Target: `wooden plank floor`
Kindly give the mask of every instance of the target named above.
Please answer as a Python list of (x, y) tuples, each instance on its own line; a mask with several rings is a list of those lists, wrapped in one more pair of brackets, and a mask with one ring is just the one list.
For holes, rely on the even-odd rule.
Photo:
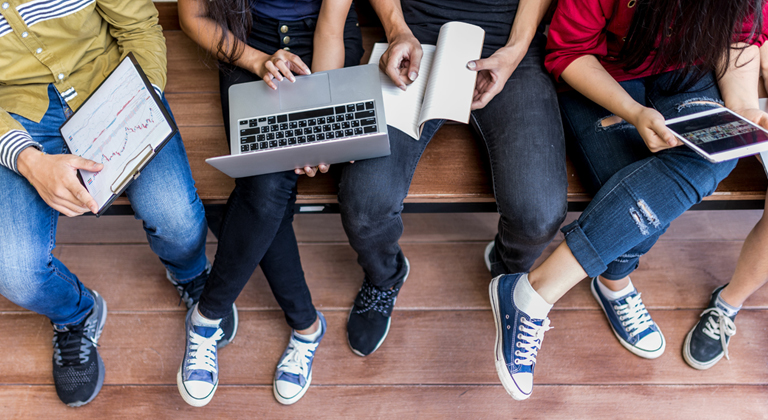
[[(100, 348), (107, 370), (104, 389), (93, 403), (75, 410), (60, 404), (52, 387), (50, 342), (52, 334), (48, 320), (0, 298), (0, 328), (7, 339), (0, 341), (0, 352), (6, 356), (0, 381), (0, 413), (2, 418), (77, 417), (122, 418), (170, 418), (283, 418), (305, 416), (316, 418), (492, 418), (607, 419), (622, 417), (768, 419), (768, 333), (768, 290), (761, 290), (747, 302), (737, 321), (738, 333), (731, 344), (731, 359), (703, 372), (688, 368), (680, 354), (681, 344), (714, 287), (728, 281), (744, 238), (761, 213), (754, 211), (690, 212), (677, 220), (632, 276), (667, 340), (667, 351), (659, 360), (643, 360), (627, 352), (616, 341), (584, 282), (564, 297), (551, 314), (552, 324), (539, 357), (534, 395), (526, 402), (514, 402), (500, 386), (492, 361), (494, 330), (487, 299), (488, 274), (481, 259), (484, 246), (494, 235), (498, 216), (491, 214), (407, 214), (404, 219), (406, 230), (401, 243), (412, 264), (412, 273), (399, 298), (389, 337), (381, 349), (365, 359), (353, 355), (346, 344), (345, 319), (363, 276), (344, 237), (338, 215), (298, 215), (295, 225), (305, 271), (317, 307), (325, 313), (330, 327), (317, 355), (312, 388), (298, 404), (285, 408), (274, 401), (270, 386), (275, 365), (287, 341), (288, 328), (261, 272), (256, 272), (237, 302), (242, 322), (236, 341), (220, 353), (221, 385), (212, 403), (202, 410), (189, 407), (179, 397), (174, 378), (182, 353), (184, 311), (172, 286), (165, 280), (163, 267), (149, 249), (139, 223), (129, 216), (61, 218), (56, 256), (107, 299), (110, 311)], [(208, 255), (213, 258), (216, 240), (209, 235)], [(625, 407), (642, 407), (642, 412), (627, 412)]]

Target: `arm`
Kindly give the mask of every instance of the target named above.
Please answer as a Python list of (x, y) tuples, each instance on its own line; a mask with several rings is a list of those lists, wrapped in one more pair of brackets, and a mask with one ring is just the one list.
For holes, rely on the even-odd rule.
[(405, 22), (399, 0), (370, 0), (371, 4), (382, 22), (389, 45), (388, 50), (381, 56), (380, 67), (400, 89), (405, 90), (406, 86), (417, 79), (423, 53), (420, 43), (413, 35)]
[(352, 0), (323, 0), (314, 35), (314, 46), (313, 57), (311, 65), (314, 72), (340, 68), (344, 66), (345, 58), (344, 33), (345, 23), (351, 6)]
[(162, 29), (158, 23), (158, 12), (150, 0), (133, 0), (129, 1), (113, 0), (98, 0), (96, 9), (102, 17), (110, 26), (110, 33), (117, 41), (121, 54), (121, 58), (132, 52), (151, 82), (161, 91), (165, 89), (167, 64), (165, 40), (162, 34)]
[[(757, 46), (751, 45), (742, 50), (734, 49), (731, 55), (731, 59), (725, 74), (717, 83), (726, 106), (741, 115), (768, 130), (768, 115), (759, 109), (758, 92), (757, 87), (761, 71), (760, 50)], [(736, 47), (741, 48), (745, 44), (737, 44)]]
[(589, 99), (621, 118), (635, 126), (650, 150), (654, 153), (661, 150), (681, 144), (666, 126), (664, 117), (654, 109), (643, 106), (634, 100), (604, 68), (593, 55), (584, 55), (570, 63), (561, 74), (562, 79), (568, 83), (571, 87)]
[(225, 40), (224, 49), (230, 51), (238, 43), (238, 48), (243, 48), (242, 54), (233, 64), (258, 75), (273, 89), (277, 89), (273, 79), (280, 81), (285, 77), (291, 81), (295, 80), (292, 73), (303, 74), (310, 74), (309, 69), (298, 56), (287, 51), (279, 50), (271, 56), (245, 44), (238, 40), (228, 31), (223, 32), (218, 24), (206, 16), (207, 12), (205, 0), (178, 0), (178, 7), (180, 24), (183, 31), (195, 42), (219, 59), (227, 60), (217, 49), (218, 42), (223, 36)]
[(477, 79), (471, 110), (482, 108), (503, 89), (505, 84), (525, 55), (540, 23), (549, 8), (551, 0), (521, 0), (506, 45), (487, 58), (468, 63), (468, 68), (479, 72)]

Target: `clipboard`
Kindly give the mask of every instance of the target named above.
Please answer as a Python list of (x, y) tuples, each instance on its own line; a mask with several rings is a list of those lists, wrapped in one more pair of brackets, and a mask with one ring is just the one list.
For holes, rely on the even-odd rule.
[(99, 209), (95, 216), (100, 216), (121, 195), (172, 137), (178, 133), (178, 127), (132, 53), (128, 54), (111, 73), (83, 103), (62, 125), (59, 130), (71, 153), (104, 164), (104, 168), (98, 174), (78, 169), (78, 179), (97, 202)]

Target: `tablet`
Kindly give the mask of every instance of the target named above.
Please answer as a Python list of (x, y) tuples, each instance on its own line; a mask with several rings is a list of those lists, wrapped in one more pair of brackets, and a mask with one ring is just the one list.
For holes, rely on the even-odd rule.
[(740, 116), (726, 108), (718, 108), (668, 120), (666, 124), (675, 135), (689, 147), (707, 159), (713, 162), (719, 162), (756, 154), (768, 150), (768, 131)]

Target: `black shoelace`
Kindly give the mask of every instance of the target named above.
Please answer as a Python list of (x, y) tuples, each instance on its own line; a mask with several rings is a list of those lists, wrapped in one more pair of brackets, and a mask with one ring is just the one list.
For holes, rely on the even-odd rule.
[(370, 311), (377, 311), (388, 317), (394, 305), (394, 301), (398, 294), (400, 287), (398, 286), (388, 290), (382, 290), (376, 287), (366, 278), (364, 282), (359, 295), (363, 308), (357, 311), (358, 314)]
[[(202, 293), (205, 286), (206, 281), (199, 281), (203, 278), (197, 277), (191, 281), (182, 284), (177, 282), (176, 287), (180, 294), (180, 299), (178, 305), (179, 305), (183, 302), (187, 303), (187, 306), (190, 307), (192, 302), (197, 302)], [(189, 299), (189, 303), (185, 302)]]
[(77, 366), (81, 365), (82, 361), (80, 356), (82, 343), (82, 338), (87, 338), (85, 339), (91, 341), (85, 334), (85, 328), (83, 325), (69, 326), (66, 331), (55, 331), (56, 337), (55, 339), (59, 350), (60, 364), (64, 367)]

